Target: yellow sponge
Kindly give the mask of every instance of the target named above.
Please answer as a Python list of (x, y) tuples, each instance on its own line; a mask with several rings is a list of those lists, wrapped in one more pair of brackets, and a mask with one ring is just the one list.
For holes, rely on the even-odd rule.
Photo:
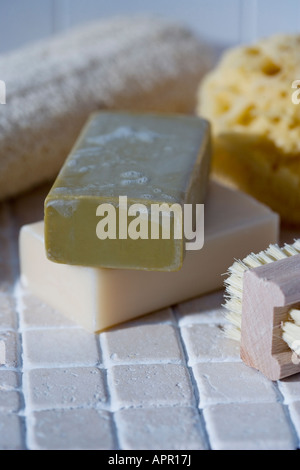
[(264, 39), (252, 46), (237, 47), (226, 52), (216, 69), (209, 74), (199, 87), (197, 113), (211, 121), (215, 145), (213, 165), (213, 170), (218, 177), (242, 189), (268, 205), (280, 214), (284, 222), (300, 225), (300, 105), (293, 103), (292, 96), (299, 92), (292, 88), (293, 81), (300, 79), (300, 35), (277, 35)]

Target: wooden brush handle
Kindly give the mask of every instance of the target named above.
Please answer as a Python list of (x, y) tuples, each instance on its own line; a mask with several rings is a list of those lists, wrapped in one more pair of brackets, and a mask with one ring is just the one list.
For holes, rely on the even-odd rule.
[(300, 254), (247, 271), (244, 275), (243, 280), (242, 323), (241, 332), (241, 357), (246, 364), (259, 370), (272, 380), (276, 380), (300, 372), (300, 364), (293, 363), (293, 353), (281, 337), (281, 322), (286, 321), (288, 312), (292, 306), (300, 302)]

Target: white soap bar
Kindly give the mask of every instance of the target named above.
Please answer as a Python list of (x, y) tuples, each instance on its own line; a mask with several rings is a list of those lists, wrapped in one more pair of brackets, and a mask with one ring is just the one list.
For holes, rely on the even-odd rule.
[(160, 272), (93, 268), (64, 265), (51, 262), (46, 258), (43, 239), (44, 223), (40, 222), (22, 227), (20, 237), (20, 255), (22, 282), (31, 292), (72, 320), (91, 332), (98, 331), (128, 320), (223, 287), (223, 275), (235, 258), (243, 258), (252, 251), (257, 252), (266, 248), (271, 243), (277, 243), (279, 228), (278, 216), (250, 197), (238, 191), (226, 188), (212, 181), (205, 205), (205, 236), (204, 247), (198, 251), (188, 251), (181, 270), (174, 272)]

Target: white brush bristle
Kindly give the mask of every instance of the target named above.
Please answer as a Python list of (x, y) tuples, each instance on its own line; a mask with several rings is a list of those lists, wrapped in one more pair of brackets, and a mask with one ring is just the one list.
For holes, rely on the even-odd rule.
[(289, 319), (282, 326), (283, 333), (282, 336), (283, 340), (287, 343), (290, 348), (298, 353), (300, 344), (300, 310), (294, 308), (289, 311)]
[(289, 313), (290, 315), (290, 316), (295, 324), (295, 325), (300, 326), (300, 310), (298, 309), (291, 309)]
[[(228, 312), (224, 315), (229, 323), (224, 329), (226, 336), (239, 342), (241, 338), (242, 306), (243, 288), (243, 276), (245, 271), (267, 264), (299, 254), (300, 254), (300, 238), (291, 245), (285, 244), (281, 249), (277, 244), (271, 245), (266, 250), (256, 254), (252, 253), (242, 260), (236, 260), (228, 270), (228, 276), (224, 282), (225, 288), (225, 302), (224, 306)], [(299, 350), (300, 334), (300, 309), (293, 308), (289, 312), (289, 319), (282, 326), (282, 338), (293, 351)]]

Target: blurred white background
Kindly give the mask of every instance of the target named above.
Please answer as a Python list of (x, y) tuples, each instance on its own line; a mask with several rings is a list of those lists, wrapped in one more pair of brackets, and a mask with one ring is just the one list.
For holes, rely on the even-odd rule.
[(104, 18), (124, 14), (129, 15), (143, 13), (151, 13), (171, 19), (180, 21), (188, 25), (194, 30), (208, 39), (224, 45), (231, 45), (243, 42), (249, 42), (259, 37), (278, 32), (296, 32), (300, 30), (300, 0), (147, 0), (4, 0), (0, 0), (0, 52), (8, 51), (40, 38), (44, 38), (82, 23), (99, 18)]

